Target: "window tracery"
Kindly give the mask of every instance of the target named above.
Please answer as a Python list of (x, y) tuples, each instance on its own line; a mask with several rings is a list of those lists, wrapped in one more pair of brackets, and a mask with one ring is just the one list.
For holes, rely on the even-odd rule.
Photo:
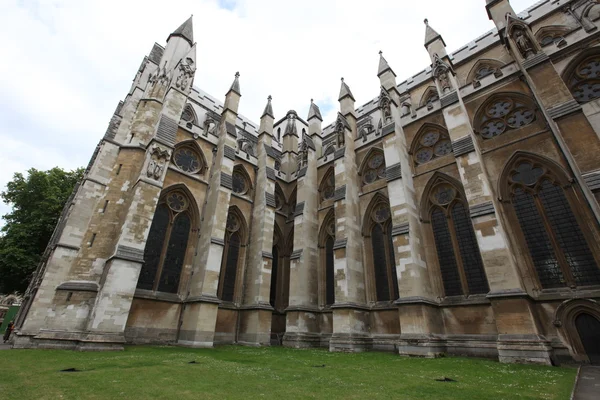
[(413, 151), (415, 164), (424, 164), (437, 158), (442, 157), (453, 152), (451, 140), (447, 132), (440, 127), (432, 125), (425, 125), (416, 137), (416, 142), (414, 153)]
[(506, 184), (509, 186), (511, 202), (524, 237), (527, 248), (541, 288), (573, 287), (600, 284), (600, 270), (587, 241), (567, 197), (569, 188), (565, 189), (559, 182), (558, 177), (545, 164), (526, 159), (521, 159), (514, 163), (508, 175)]
[(242, 245), (245, 235), (244, 225), (237, 209), (231, 206), (228, 213), (226, 223), (225, 244), (223, 254), (218, 292), (218, 296), (221, 300), (232, 303), (235, 299), (235, 293), (238, 270), (238, 265), (240, 264), (241, 250)]
[(577, 63), (570, 74), (567, 79), (567, 83), (576, 101), (582, 104), (600, 98), (600, 54), (595, 54), (587, 57)]
[(453, 185), (441, 178), (434, 178), (433, 184), (428, 191), (428, 195), (425, 199), (428, 203), (428, 213), (433, 235), (445, 296), (480, 294), (488, 293), (489, 289), (478, 245), (466, 203), (462, 195)]
[(536, 120), (536, 111), (531, 101), (523, 98), (505, 95), (503, 96), (496, 96), (486, 102), (477, 114), (477, 130), (484, 139), (490, 139), (513, 129), (519, 129), (532, 123)]
[(375, 290), (375, 297), (377, 301), (388, 301), (397, 299), (399, 297), (394, 249), (392, 234), (392, 227), (390, 207), (388, 201), (382, 196), (377, 194), (373, 201), (365, 223), (368, 229), (369, 243), (372, 255), (372, 267)]
[(320, 190), (321, 194), (321, 200), (324, 201), (329, 200), (333, 198), (335, 194), (335, 176), (331, 168), (326, 174), (322, 182)]
[(384, 155), (382, 151), (373, 151), (371, 155), (369, 155), (363, 165), (362, 172), (361, 172), (363, 179), (363, 184), (370, 184), (380, 179), (384, 179), (386, 176), (386, 168)]
[(232, 176), (232, 189), (235, 194), (242, 195), (247, 195), (251, 187), (250, 183), (249, 178), (241, 166), (236, 166), (233, 171)]
[(175, 190), (170, 192), (159, 201), (151, 226), (144, 252), (144, 261), (136, 287), (141, 289), (173, 293), (177, 293), (182, 269), (188, 246), (189, 236), (191, 231), (193, 214), (190, 209), (190, 201), (187, 195), (181, 190)]
[(202, 172), (204, 165), (202, 158), (199, 153), (195, 149), (190, 146), (182, 146), (177, 148), (173, 153), (173, 161), (176, 166), (181, 170), (187, 173), (192, 174)]

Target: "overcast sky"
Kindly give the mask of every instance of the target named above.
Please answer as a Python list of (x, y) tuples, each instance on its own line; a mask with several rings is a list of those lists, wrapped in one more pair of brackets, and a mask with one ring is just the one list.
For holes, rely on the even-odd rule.
[[(379, 95), (379, 82), (377, 77), (378, 53), (381, 49), (400, 82), (430, 65), (423, 43), (425, 28), (422, 20), (427, 17), (431, 26), (443, 36), (450, 53), (494, 27), (487, 17), (484, 0), (372, 0), (368, 1), (348, 0), (171, 0), (167, 1), (99, 0), (0, 0), (0, 35), (4, 38), (0, 68), (0, 191), (16, 172), (23, 172), (32, 167), (44, 170), (57, 166), (70, 170), (86, 165), (96, 144), (102, 137), (118, 101), (123, 99), (143, 58), (151, 49), (154, 42), (164, 45), (168, 35), (193, 13), (194, 19), (194, 37), (198, 47), (195, 85), (222, 100), (236, 72), (240, 72), (242, 98), (239, 112), (257, 123), (270, 93), (273, 97), (273, 106), (276, 119), (282, 118), (289, 109), (297, 110), (305, 118), (311, 98), (320, 106), (326, 124), (332, 122), (336, 112), (341, 76), (350, 87), (359, 106)], [(534, 4), (533, 0), (512, 0), (516, 13)], [(0, 216), (10, 211), (7, 205), (0, 203)]]

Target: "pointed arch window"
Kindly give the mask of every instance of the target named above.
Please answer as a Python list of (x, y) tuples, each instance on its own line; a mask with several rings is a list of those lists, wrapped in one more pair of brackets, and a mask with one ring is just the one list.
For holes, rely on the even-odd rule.
[(362, 164), (361, 169), (361, 175), (363, 179), (363, 184), (365, 185), (370, 184), (380, 179), (384, 179), (386, 176), (386, 168), (384, 155), (382, 151), (377, 149), (373, 149), (366, 157)]
[(181, 120), (185, 121), (188, 128), (192, 128), (193, 125), (197, 123), (197, 118), (192, 106), (190, 104), (186, 104), (186, 105), (183, 112), (181, 116)]
[(436, 183), (432, 185), (427, 198), (429, 218), (433, 234), (444, 291), (446, 296), (481, 294), (487, 293), (489, 289), (477, 241), (466, 202), (460, 192), (453, 185), (438, 178)]
[(391, 215), (390, 211), (389, 204), (381, 199), (372, 207), (370, 215), (370, 236), (373, 267), (373, 275), (375, 286), (376, 301), (388, 301), (395, 300), (399, 297), (394, 249), (393, 245)]
[(543, 164), (532, 160), (522, 159), (514, 164), (508, 175), (507, 182), (510, 192), (510, 199), (518, 220), (533, 265), (542, 288), (573, 287), (600, 284), (600, 269), (568, 200), (566, 190), (559, 182), (559, 177)]
[(481, 106), (476, 115), (475, 122), (475, 130), (485, 139), (490, 139), (502, 134), (510, 130), (519, 129), (533, 123), (536, 119), (536, 108), (533, 103), (533, 101), (525, 96), (512, 96), (508, 94), (493, 96)]
[(453, 153), (452, 144), (448, 132), (441, 127), (427, 124), (422, 127), (420, 131), (416, 136), (413, 146), (413, 152), (414, 161), (418, 166), (429, 162), (437, 158)]
[(334, 198), (335, 192), (335, 177), (333, 168), (330, 168), (323, 179), (320, 187), (321, 199), (323, 201), (329, 200)]
[(434, 101), (435, 102), (439, 100), (439, 95), (437, 89), (433, 86), (431, 86), (426, 89), (425, 93), (424, 93), (420, 103), (420, 107), (426, 106), (429, 110), (433, 108)]
[(218, 292), (218, 296), (221, 300), (232, 303), (235, 299), (236, 284), (238, 277), (238, 266), (240, 265), (241, 251), (243, 244), (243, 223), (240, 216), (236, 211), (230, 209), (228, 213), (226, 225), (225, 244), (223, 253)]
[(232, 175), (232, 182), (233, 192), (239, 195), (244, 195), (249, 194), (249, 190), (251, 189), (251, 185), (249, 177), (244, 168), (240, 166), (235, 166)]
[(589, 102), (598, 98), (600, 98), (600, 54), (593, 54), (586, 57), (582, 60), (576, 63), (574, 67), (571, 67), (571, 71), (568, 75), (566, 81), (569, 88), (572, 93), (575, 100), (582, 104)]
[(177, 293), (181, 274), (188, 247), (189, 238), (191, 231), (193, 215), (189, 198), (182, 191), (176, 190), (166, 194), (159, 203), (155, 212), (144, 252), (144, 261), (138, 281), (137, 287), (141, 289), (173, 293)]
[(274, 227), (272, 254), (271, 280), (270, 287), (270, 303), (272, 307), (276, 308), (280, 305), (278, 301), (278, 297), (282, 291), (282, 288), (280, 288), (281, 276), (282, 260), (280, 260), (282, 253), (280, 249), (282, 240), (281, 231), (276, 224)]
[(335, 225), (335, 218), (333, 213), (331, 210), (323, 222), (319, 239), (319, 245), (321, 252), (322, 277), (324, 285), (324, 305), (332, 305), (335, 301), (335, 284), (334, 261)]

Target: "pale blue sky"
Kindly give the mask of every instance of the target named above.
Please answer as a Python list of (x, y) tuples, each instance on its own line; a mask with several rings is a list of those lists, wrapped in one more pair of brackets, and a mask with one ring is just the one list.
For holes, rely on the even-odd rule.
[[(242, 98), (239, 112), (252, 120), (258, 121), (269, 94), (273, 95), (275, 118), (283, 117), (288, 109), (295, 109), (305, 117), (311, 97), (320, 106), (326, 123), (330, 123), (336, 113), (340, 76), (350, 86), (359, 106), (379, 94), (379, 82), (377, 77), (378, 51), (382, 51), (401, 81), (425, 68), (430, 62), (423, 46), (424, 18), (443, 36), (450, 53), (493, 27), (485, 12), (485, 0), (433, 0), (412, 2), (393, 0), (306, 0), (295, 2), (276, 0), (173, 0), (169, 1), (77, 0), (3, 0), (0, 15), (0, 35), (4, 37), (0, 73), (0, 191), (16, 172), (24, 172), (29, 168), (48, 169), (55, 166), (71, 169), (86, 165), (95, 146), (102, 136), (118, 101), (123, 99), (142, 60), (155, 42), (163, 44), (169, 33), (179, 26), (190, 14), (194, 14), (194, 33), (198, 48), (198, 68), (194, 85), (221, 99), (229, 87), (236, 71), (240, 71)], [(510, 3), (518, 13), (534, 3), (528, 0), (514, 0)], [(9, 210), (2, 202), (0, 216)]]

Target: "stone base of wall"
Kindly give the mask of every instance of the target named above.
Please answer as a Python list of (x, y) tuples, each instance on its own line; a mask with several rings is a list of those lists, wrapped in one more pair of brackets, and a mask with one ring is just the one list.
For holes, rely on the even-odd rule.
[(422, 334), (401, 334), (398, 343), (398, 354), (402, 356), (421, 357), (431, 358), (443, 356), (446, 352), (446, 347), (444, 341), (439, 336)]
[(555, 364), (552, 359), (553, 353), (551, 343), (544, 338), (537, 335), (498, 335), (498, 358), (500, 362), (507, 363), (527, 363), (549, 365)]
[(283, 337), (283, 346), (293, 348), (316, 348), (321, 347), (322, 338), (320, 334), (312, 333), (286, 332)]
[(105, 334), (81, 332), (42, 331), (36, 335), (17, 332), (13, 338), (13, 348), (21, 348), (60, 349), (86, 351), (119, 351), (124, 349), (125, 340), (124, 336), (116, 334)]
[(333, 333), (329, 343), (329, 350), (333, 352), (357, 352), (368, 351), (373, 348), (373, 338), (368, 335), (351, 334), (341, 333)]

